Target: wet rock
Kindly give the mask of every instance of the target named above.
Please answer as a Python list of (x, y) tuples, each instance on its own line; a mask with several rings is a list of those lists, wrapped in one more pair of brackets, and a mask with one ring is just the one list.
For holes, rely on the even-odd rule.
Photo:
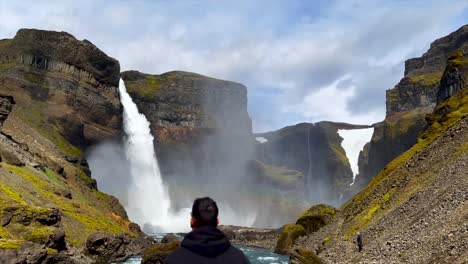
[(162, 238), (161, 243), (165, 243), (180, 242), (180, 239), (175, 235), (171, 233), (170, 233), (166, 235)]
[(180, 242), (172, 242), (168, 243), (161, 243), (156, 245), (145, 251), (141, 262), (143, 264), (163, 264), (165, 259), (174, 251), (178, 248), (180, 247)]
[(132, 238), (126, 234), (110, 234), (102, 232), (96, 232), (89, 236), (86, 243), (86, 249), (88, 253), (99, 261), (108, 262), (121, 262), (132, 256), (141, 255), (144, 251), (152, 246), (152, 242), (149, 240), (142, 237)]

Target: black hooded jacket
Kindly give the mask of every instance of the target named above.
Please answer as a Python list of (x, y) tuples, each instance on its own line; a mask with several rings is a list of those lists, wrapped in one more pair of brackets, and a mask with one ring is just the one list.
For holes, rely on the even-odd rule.
[(250, 264), (250, 263), (244, 254), (240, 250), (233, 246), (231, 244), (226, 236), (220, 230), (215, 227), (206, 226), (197, 229), (187, 234), (181, 244), (181, 247), (168, 256), (165, 262), (167, 264)]

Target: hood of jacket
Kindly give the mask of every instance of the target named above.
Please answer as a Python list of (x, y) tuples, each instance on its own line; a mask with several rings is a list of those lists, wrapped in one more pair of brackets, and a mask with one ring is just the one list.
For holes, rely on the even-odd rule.
[(206, 226), (194, 230), (186, 235), (183, 240), (181, 244), (182, 247), (187, 249), (196, 254), (206, 257), (210, 258), (214, 258), (222, 254), (228, 250), (232, 246), (228, 239), (223, 232), (215, 227)]

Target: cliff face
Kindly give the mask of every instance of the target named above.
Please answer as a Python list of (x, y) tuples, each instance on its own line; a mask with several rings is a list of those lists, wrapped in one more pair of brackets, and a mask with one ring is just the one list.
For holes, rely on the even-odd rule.
[(277, 131), (259, 134), (255, 137), (262, 137), (268, 141), (257, 145), (257, 158), (267, 164), (271, 164), (277, 166), (282, 166), (302, 172), (305, 177), (305, 194), (309, 201), (316, 203), (326, 202), (332, 204), (338, 204), (350, 197), (352, 191), (349, 187), (353, 180), (353, 174), (351, 170), (349, 162), (344, 150), (341, 146), (342, 139), (337, 132), (338, 129), (346, 129), (361, 128), (361, 126), (328, 122), (322, 122), (314, 124), (303, 123), (288, 127), (283, 128)]
[(282, 222), (287, 221), (296, 216), (305, 208), (303, 192), (304, 180), (301, 172), (273, 166), (255, 160), (251, 120), (247, 111), (247, 88), (241, 84), (212, 78), (198, 74), (178, 71), (155, 75), (145, 74), (134, 71), (121, 73), (127, 89), (141, 112), (148, 118), (155, 141), (155, 148), (165, 182), (170, 185), (169, 189), (174, 207), (185, 207), (193, 198), (208, 193), (221, 204), (234, 208), (243, 207), (242, 217), (255, 219), (252, 225), (278, 227)]
[[(378, 263), (382, 262), (399, 263), (463, 263), (468, 261), (467, 226), (468, 209), (466, 203), (468, 195), (468, 179), (467, 175), (468, 153), (468, 87), (466, 82), (468, 59), (463, 53), (457, 52), (449, 58), (437, 94), (452, 95), (439, 102), (435, 108), (427, 117), (428, 125), (418, 138), (417, 143), (404, 153), (393, 160), (361, 191), (339, 209), (334, 220), (316, 231), (310, 232), (295, 240), (296, 251), (306, 252), (310, 255), (316, 254), (328, 262), (337, 263)], [(364, 246), (363, 252), (358, 253), (355, 241), (357, 232), (361, 233)]]
[(18, 114), (29, 123), (33, 123), (43, 134), (52, 139), (64, 138), (76, 147), (83, 148), (103, 139), (119, 135), (121, 124), (121, 107), (118, 94), (119, 64), (115, 59), (109, 57), (88, 41), (79, 41), (67, 33), (36, 30), (21, 29), (14, 38), (0, 41), (0, 92), (13, 96), (17, 102)]
[[(39, 244), (32, 254), (39, 254), (42, 259), (50, 258), (46, 253), (62, 251), (70, 247), (84, 247), (87, 237), (95, 231), (138, 234), (137, 227), (129, 222), (125, 211), (117, 199), (98, 191), (82, 153), (90, 144), (120, 135), (121, 121), (121, 109), (117, 88), (119, 77), (119, 63), (105, 54), (88, 41), (79, 41), (67, 33), (25, 29), (19, 31), (14, 38), (0, 41), (0, 122), (2, 126), (0, 136), (0, 220), (0, 262), (14, 256), (21, 262), (23, 247), (34, 248), (29, 242)], [(19, 251), (13, 253), (7, 249)]]
[(239, 168), (246, 169), (246, 162), (251, 156), (251, 121), (247, 111), (247, 91), (245, 86), (232, 82), (219, 80), (192, 73), (182, 72), (170, 72), (160, 75), (150, 75), (132, 71), (122, 73), (122, 77), (130, 94), (140, 110), (150, 121), (160, 162), (165, 175), (186, 175), (213, 177), (218, 177), (220, 173), (226, 174), (230, 173), (227, 163), (237, 168), (238, 173), (244, 173)]
[[(468, 24), (456, 31), (432, 43), (429, 50), (421, 57), (408, 60), (405, 64), (405, 73), (403, 78), (394, 88), (387, 91), (386, 96), (387, 115), (384, 121), (375, 125), (374, 133), (367, 151), (368, 161), (362, 160), (357, 179), (359, 185), (364, 186), (381, 170), (393, 159), (410, 148), (417, 142), (417, 138), (424, 130), (427, 125), (425, 118), (427, 114), (431, 113), (439, 99), (439, 86), (446, 67), (448, 57), (457, 50), (468, 53)], [(454, 88), (451, 93), (460, 89)]]

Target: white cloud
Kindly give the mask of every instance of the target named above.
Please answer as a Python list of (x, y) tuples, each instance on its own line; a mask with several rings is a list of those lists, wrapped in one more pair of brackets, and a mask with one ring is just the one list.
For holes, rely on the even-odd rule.
[[(67, 31), (81, 39), (86, 38), (110, 55), (118, 59), (124, 70), (132, 69), (150, 73), (160, 73), (172, 70), (185, 70), (244, 83), (249, 89), (251, 111), (255, 129), (277, 128), (299, 121), (312, 121), (327, 120), (360, 123), (374, 122), (383, 118), (385, 106), (385, 90), (390, 88), (402, 77), (404, 60), (412, 56), (420, 56), (434, 39), (445, 35), (461, 26), (456, 23), (468, 8), (467, 1), (454, 1), (449, 4), (444, 1), (363, 1), (287, 2), (243, 1), (217, 3), (215, 6), (211, 1), (77, 1), (14, 1), (0, 0), (0, 38), (11, 37), (20, 27), (41, 28)], [(336, 89), (337, 81), (344, 76), (349, 76), (348, 87)], [(264, 98), (259, 96), (269, 88), (274, 92)]]

